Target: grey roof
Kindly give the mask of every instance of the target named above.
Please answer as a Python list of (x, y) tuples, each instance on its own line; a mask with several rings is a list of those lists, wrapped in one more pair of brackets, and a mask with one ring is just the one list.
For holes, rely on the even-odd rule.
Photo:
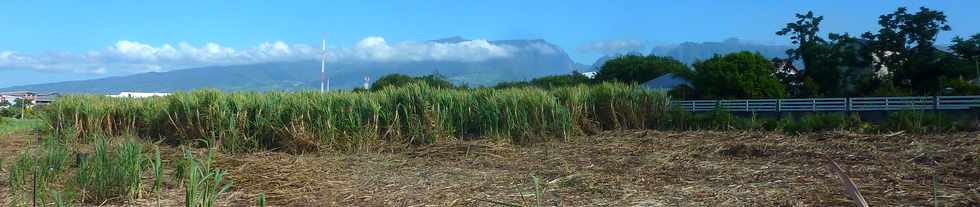
[(640, 85), (647, 88), (656, 89), (671, 89), (678, 86), (683, 85), (690, 85), (689, 81), (681, 77), (671, 73), (668, 73), (649, 81), (643, 83)]

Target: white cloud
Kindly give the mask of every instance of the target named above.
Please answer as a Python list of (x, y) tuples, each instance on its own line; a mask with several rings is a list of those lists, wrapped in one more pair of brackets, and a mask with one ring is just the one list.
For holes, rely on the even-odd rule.
[[(233, 48), (210, 42), (203, 45), (193, 45), (182, 41), (174, 45), (164, 44), (155, 46), (134, 41), (122, 40), (115, 44), (100, 50), (94, 50), (83, 52), (53, 52), (34, 54), (26, 54), (13, 51), (0, 51), (0, 69), (27, 69), (41, 71), (82, 73), (91, 74), (124, 74), (141, 72), (162, 71), (203, 66), (245, 64), (280, 61), (318, 59), (321, 53), (320, 48), (302, 44), (290, 44), (280, 41), (262, 43), (254, 47), (242, 48)], [(327, 55), (328, 61), (374, 61), (378, 62), (393, 61), (421, 61), (430, 60), (471, 62), (511, 56), (515, 51), (523, 49), (535, 49), (541, 52), (555, 51), (550, 47), (540, 47), (518, 48), (506, 45), (493, 44), (483, 39), (466, 41), (455, 43), (416, 42), (389, 43), (381, 37), (366, 37), (349, 48), (328, 48)]]
[(457, 61), (481, 61), (494, 58), (509, 57), (517, 48), (505, 45), (495, 45), (484, 39), (466, 41), (455, 43), (420, 42), (410, 42), (398, 43), (390, 45), (382, 37), (369, 37), (363, 39), (348, 51), (341, 53), (341, 58), (349, 58), (358, 60), (375, 61), (413, 61), (434, 60)]
[(586, 52), (598, 53), (603, 54), (619, 54), (631, 52), (640, 51), (645, 48), (644, 44), (639, 41), (633, 40), (614, 40), (610, 41), (597, 41), (578, 47), (579, 51)]

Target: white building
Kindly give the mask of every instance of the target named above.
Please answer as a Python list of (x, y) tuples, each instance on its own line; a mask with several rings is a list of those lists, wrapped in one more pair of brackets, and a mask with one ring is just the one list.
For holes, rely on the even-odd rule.
[(590, 72), (580, 73), (590, 79), (594, 79), (597, 73), (597, 71), (594, 71)]

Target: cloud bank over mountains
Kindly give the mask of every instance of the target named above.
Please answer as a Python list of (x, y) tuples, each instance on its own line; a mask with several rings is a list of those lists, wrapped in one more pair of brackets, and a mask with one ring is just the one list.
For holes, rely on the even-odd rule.
[(611, 40), (609, 41), (595, 41), (585, 45), (578, 47), (579, 51), (584, 52), (596, 53), (605, 55), (614, 54), (620, 54), (634, 52), (643, 50), (645, 46), (642, 42), (635, 40)]
[[(0, 50), (0, 70), (23, 69), (50, 72), (65, 72), (89, 74), (128, 74), (144, 72), (158, 72), (195, 67), (222, 65), (234, 65), (284, 61), (319, 59), (321, 52), (319, 45), (291, 44), (281, 41), (265, 42), (253, 47), (241, 48), (233, 48), (210, 42), (203, 45), (194, 45), (183, 42), (173, 44), (151, 45), (129, 40), (122, 40), (104, 49), (81, 52), (52, 52), (31, 54)], [(375, 62), (444, 61), (477, 62), (497, 58), (506, 58), (522, 50), (532, 50), (543, 53), (555, 53), (555, 48), (531, 45), (523, 47), (493, 43), (484, 39), (449, 42), (410, 42), (388, 43), (383, 37), (366, 37), (351, 47), (346, 48), (328, 47), (326, 54), (328, 62), (362, 61)]]

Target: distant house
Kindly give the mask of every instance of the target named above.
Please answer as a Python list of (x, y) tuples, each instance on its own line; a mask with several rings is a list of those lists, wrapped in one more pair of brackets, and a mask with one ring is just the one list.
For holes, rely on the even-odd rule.
[(580, 73), (584, 76), (585, 76), (590, 79), (594, 79), (597, 73), (597, 71), (591, 71), (593, 72), (588, 72)]
[(120, 92), (119, 94), (113, 95), (109, 95), (107, 96), (113, 97), (134, 98), (138, 98), (155, 97), (166, 96), (170, 94), (168, 93), (154, 93), (134, 92)]
[(34, 104), (40, 105), (44, 105), (53, 103), (59, 96), (60, 98), (60, 94), (56, 93), (51, 93), (53, 94), (42, 95), (38, 95), (34, 100)]
[(642, 83), (641, 86), (649, 89), (667, 91), (679, 86), (691, 86), (690, 82), (682, 77), (676, 75), (672, 73), (668, 73), (649, 81)]
[(18, 99), (25, 99), (28, 103), (28, 107), (31, 107), (35, 105), (42, 105), (49, 104), (61, 95), (57, 93), (43, 94), (39, 94), (35, 92), (29, 91), (14, 91), (12, 92), (0, 92), (0, 102), (8, 102), (12, 104)]
[(776, 58), (772, 59), (773, 67), (774, 67), (777, 74), (781, 74), (785, 76), (793, 76), (800, 75), (801, 73), (799, 69), (795, 66), (791, 60), (782, 59)]
[(0, 109), (9, 107), (9, 105), (11, 105), (15, 103), (17, 99), (20, 99), (20, 97), (7, 95), (0, 95), (0, 103), (2, 103), (6, 102), (8, 105), (6, 106), (0, 105)]

